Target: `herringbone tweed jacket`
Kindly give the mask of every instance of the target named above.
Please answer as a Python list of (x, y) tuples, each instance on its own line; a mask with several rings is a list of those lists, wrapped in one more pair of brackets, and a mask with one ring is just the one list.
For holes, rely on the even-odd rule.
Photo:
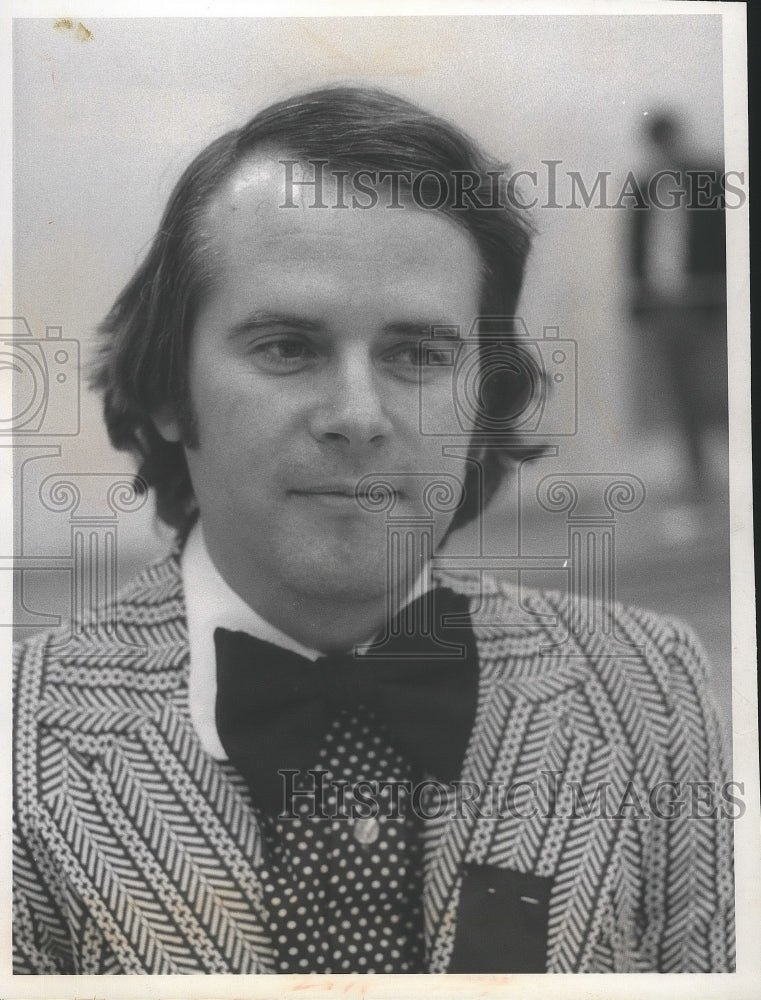
[[(478, 713), (462, 775), (482, 791), (514, 788), (513, 808), (467, 808), (425, 823), (424, 907), (428, 971), (510, 971), (511, 956), (540, 952), (547, 971), (731, 971), (734, 940), (730, 818), (694, 818), (691, 808), (648, 809), (648, 795), (659, 786), (672, 800), (689, 798), (688, 782), (724, 782), (717, 725), (706, 699), (702, 656), (688, 629), (642, 611), (618, 609), (613, 633), (572, 637), (569, 601), (557, 595), (521, 594), (492, 581), (446, 579), (448, 585), (470, 594), (481, 669)], [(16, 973), (264, 973), (273, 971), (273, 949), (257, 868), (262, 862), (257, 824), (244, 783), (229, 764), (206, 755), (190, 722), (187, 694), (188, 646), (179, 556), (177, 551), (141, 573), (114, 601), (114, 629), (93, 635), (37, 636), (19, 647), (16, 665), (14, 931)]]

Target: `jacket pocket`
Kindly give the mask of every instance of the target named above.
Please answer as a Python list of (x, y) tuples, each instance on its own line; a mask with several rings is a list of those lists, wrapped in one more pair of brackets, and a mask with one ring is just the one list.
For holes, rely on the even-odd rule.
[(493, 866), (465, 863), (458, 905), (454, 947), (448, 973), (542, 973), (546, 971), (548, 930), (549, 901), (554, 879)]

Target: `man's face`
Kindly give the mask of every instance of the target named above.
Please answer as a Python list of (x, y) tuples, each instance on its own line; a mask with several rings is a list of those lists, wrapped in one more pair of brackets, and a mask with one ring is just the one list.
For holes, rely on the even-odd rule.
[[(465, 336), (477, 313), (481, 258), (467, 231), (438, 213), (416, 209), (316, 209), (309, 188), (297, 208), (284, 209), (283, 169), (276, 157), (255, 159), (240, 169), (211, 203), (204, 228), (218, 279), (197, 316), (190, 355), (190, 395), (197, 421), (198, 445), (185, 450), (209, 551), (224, 577), (252, 605), (266, 615), (274, 600), (292, 614), (310, 602), (368, 603), (384, 596), (387, 587), (386, 514), (365, 511), (353, 493), (358, 480), (371, 473), (391, 480), (397, 492), (392, 516), (431, 519), (422, 499), (425, 484), (442, 472), (464, 481), (464, 460), (442, 456), (442, 439), (420, 434), (420, 377), (427, 381), (428, 418), (435, 427), (436, 407), (442, 408), (442, 426), (452, 425), (452, 368), (420, 365), (419, 341), (434, 324), (457, 325)], [(168, 438), (178, 436), (172, 416), (156, 422)], [(440, 538), (451, 517), (439, 515), (434, 529)]]

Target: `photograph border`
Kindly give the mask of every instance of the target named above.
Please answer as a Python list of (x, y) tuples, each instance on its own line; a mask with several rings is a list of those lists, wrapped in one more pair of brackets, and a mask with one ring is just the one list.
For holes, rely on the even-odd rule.
[[(12, 976), (10, 969), (11, 814), (7, 808), (0, 818), (0, 896), (0, 994), (7, 998), (68, 997), (158, 998), (207, 997), (293, 998), (320, 997), (404, 998), (411, 995), (445, 997), (557, 996), (567, 998), (668, 997), (674, 1000), (701, 995), (742, 999), (759, 994), (761, 975), (761, 844), (759, 794), (750, 394), (750, 337), (748, 207), (727, 213), (728, 266), (727, 271), (729, 386), (731, 608), (734, 778), (744, 783), (745, 814), (735, 822), (735, 871), (737, 930), (737, 972), (729, 974), (694, 975), (674, 974), (517, 976), (513, 975), (420, 975), (411, 983), (408, 976), (126, 976), (38, 977)], [(364, 4), (361, 10), (347, 1), (318, 4), (314, 1), (258, 4), (222, 3), (214, 9), (213, 17), (359, 16), (529, 15), (569, 16), (573, 14), (720, 15), (723, 23), (725, 158), (734, 169), (748, 171), (746, 4), (713, 3), (484, 3)], [(60, 17), (61, 7), (48, 0), (15, 0), (0, 23), (0, 65), (2, 74), (2, 134), (11, 137), (13, 109), (11, 18)], [(0, 182), (5, 210), (0, 216), (0, 274), (2, 278), (1, 316), (14, 316), (12, 280), (12, 144), (5, 141), (0, 148)], [(162, 2), (160, 9), (142, 0), (115, 4), (80, 2), (72, 17), (208, 16), (208, 4)], [(0, 786), (10, 802), (10, 669), (0, 706), (0, 725), (6, 741), (0, 767)], [(9, 446), (0, 447), (0, 488), (5, 512), (13, 509)], [(1, 525), (3, 552), (12, 551), (12, 522), (7, 516)], [(4, 621), (12, 617), (12, 600), (6, 585), (0, 591)], [(7, 660), (10, 665), (10, 628), (0, 630)]]

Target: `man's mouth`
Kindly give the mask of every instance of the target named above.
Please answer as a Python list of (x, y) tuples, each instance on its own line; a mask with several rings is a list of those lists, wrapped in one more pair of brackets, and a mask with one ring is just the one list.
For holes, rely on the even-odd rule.
[[(306, 498), (322, 499), (328, 502), (341, 503), (353, 503), (362, 506), (372, 505), (373, 499), (377, 499), (377, 490), (365, 486), (358, 488), (355, 483), (334, 483), (330, 482), (309, 486), (294, 488), (289, 491), (293, 495)], [(398, 498), (398, 491), (392, 491), (394, 497)]]

